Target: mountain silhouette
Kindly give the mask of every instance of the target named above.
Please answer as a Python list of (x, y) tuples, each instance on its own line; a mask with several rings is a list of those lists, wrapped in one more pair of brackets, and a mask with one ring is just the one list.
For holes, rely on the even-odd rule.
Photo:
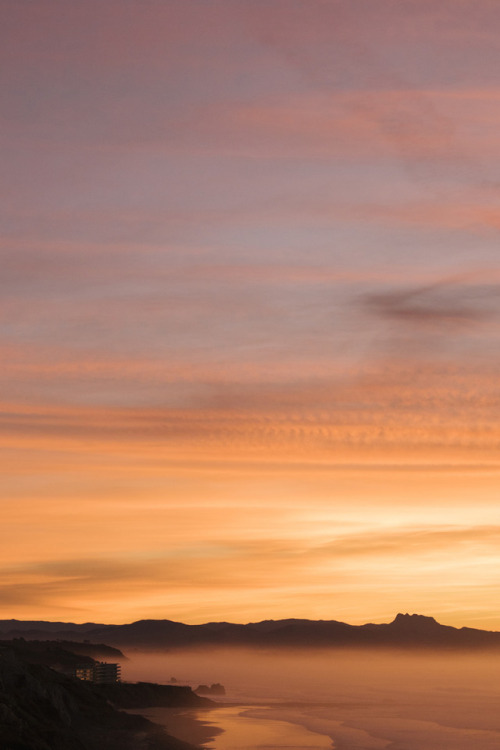
[(214, 622), (198, 625), (189, 625), (169, 620), (140, 620), (126, 625), (83, 624), (9, 620), (0, 621), (0, 638), (22, 637), (28, 640), (41, 639), (60, 639), (104, 643), (120, 648), (149, 649), (173, 649), (195, 647), (228, 647), (233, 646), (271, 648), (289, 647), (300, 648), (346, 647), (466, 649), (500, 649), (500, 633), (464, 627), (457, 628), (440, 624), (432, 617), (417, 614), (399, 613), (391, 623), (352, 625), (334, 620), (318, 620), (298, 619), (268, 620), (245, 624)]

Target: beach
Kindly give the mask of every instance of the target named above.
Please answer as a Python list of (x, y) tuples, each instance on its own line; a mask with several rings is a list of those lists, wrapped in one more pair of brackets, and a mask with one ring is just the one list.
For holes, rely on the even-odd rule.
[(478, 750), (497, 750), (500, 745), (500, 732), (493, 728), (479, 728), (480, 719), (469, 726), (466, 718), (456, 717), (453, 726), (449, 717), (442, 715), (441, 721), (431, 719), (432, 713), (426, 718), (413, 718), (411, 706), (394, 705), (383, 708), (377, 705), (338, 703), (328, 705), (300, 704), (222, 705), (207, 709), (172, 709), (154, 708), (142, 710), (142, 714), (165, 727), (169, 733), (175, 737), (210, 750), (254, 750), (286, 748), (290, 750), (334, 749), (339, 750), (381, 750), (391, 747), (407, 750)]
[(174, 712), (163, 709), (150, 709), (146, 714), (148, 718), (165, 726), (170, 734), (210, 750), (278, 748), (281, 737), (288, 736), (288, 746), (301, 749), (312, 747), (348, 750), (490, 750), (500, 749), (498, 659), (491, 654), (430, 653), (330, 651), (284, 652), (224, 651), (168, 653), (164, 655), (136, 656), (126, 669), (137, 681), (149, 676), (159, 679), (166, 674), (178, 674), (188, 684), (209, 683), (215, 679), (226, 686), (226, 697), (217, 698), (217, 706), (210, 709), (186, 709)]
[(287, 748), (287, 750), (329, 750), (333, 747), (331, 738), (320, 730), (310, 728), (299, 720), (295, 720), (294, 712), (280, 711), (267, 706), (223, 705), (206, 709), (174, 709), (154, 708), (142, 710), (141, 714), (166, 728), (169, 734), (186, 742), (212, 750), (247, 750), (261, 748)]

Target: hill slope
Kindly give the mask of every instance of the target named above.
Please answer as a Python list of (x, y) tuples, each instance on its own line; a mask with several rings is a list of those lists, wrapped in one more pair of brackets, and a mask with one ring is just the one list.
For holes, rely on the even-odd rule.
[[(40, 663), (33, 664), (23, 659), (19, 651), (3, 645), (0, 649), (0, 747), (4, 750), (136, 750), (141, 747), (151, 750), (195, 750), (191, 746), (170, 737), (159, 727), (140, 716), (130, 715), (114, 708), (107, 700), (117, 698), (116, 703), (120, 703), (120, 695), (107, 695), (106, 688), (120, 688), (120, 686), (94, 686), (66, 676)], [(197, 696), (187, 688), (178, 688), (185, 691), (174, 696), (175, 687), (170, 687), (170, 699), (178, 698), (183, 705), (205, 705), (210, 702)], [(140, 684), (128, 702), (124, 698), (121, 703), (127, 705), (141, 698), (141, 688)], [(169, 686), (148, 686), (148, 695), (155, 695), (155, 687), (169, 690)], [(159, 698), (169, 698), (159, 694)]]
[(133, 649), (171, 649), (193, 647), (221, 647), (236, 646), (270, 648), (291, 647), (309, 648), (328, 647), (341, 647), (428, 648), (468, 650), (473, 649), (500, 649), (500, 633), (468, 628), (456, 628), (439, 624), (434, 618), (413, 614), (398, 614), (392, 622), (384, 624), (368, 624), (356, 626), (333, 620), (323, 621), (292, 619), (251, 623), (245, 625), (228, 623), (209, 623), (201, 625), (188, 625), (168, 620), (143, 620), (124, 625), (81, 625), (58, 623), (0, 621), (0, 636), (5, 638), (21, 635), (25, 638), (68, 638), (74, 641), (90, 640), (109, 644), (115, 647)]

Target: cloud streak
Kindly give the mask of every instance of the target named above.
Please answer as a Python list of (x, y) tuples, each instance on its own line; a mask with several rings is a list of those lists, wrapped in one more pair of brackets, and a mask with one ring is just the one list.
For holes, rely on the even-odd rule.
[(4, 616), (106, 619), (152, 616), (202, 619), (307, 616), (369, 619), (403, 610), (452, 609), (463, 622), (499, 618), (491, 609), (497, 587), (499, 433), (498, 300), (498, 176), (500, 95), (497, 78), (499, 8), (489, 0), (428, 2), (341, 0), (337, 2), (192, 0), (68, 3), (64, 0), (6, 1), (0, 31), (2, 127), (2, 235), (0, 239), (0, 463), (3, 495), (0, 551)]
[(411, 326), (426, 327), (443, 326), (447, 328), (465, 327), (478, 324), (491, 315), (498, 315), (498, 311), (488, 310), (487, 303), (496, 303), (498, 299), (498, 288), (494, 285), (475, 286), (469, 285), (462, 285), (448, 281), (443, 281), (432, 285), (407, 290), (390, 292), (383, 294), (371, 295), (367, 300), (368, 307), (376, 313), (392, 320)]
[[(481, 554), (473, 571), (467, 571), (466, 563), (460, 566), (466, 587), (481, 577), (483, 586), (495, 582), (490, 566), (497, 560), (500, 527), (429, 527), (372, 530), (363, 534), (342, 535), (326, 544), (314, 546), (307, 537), (289, 539), (247, 539), (243, 529), (240, 538), (230, 542), (212, 542), (199, 549), (196, 555), (179, 545), (154, 557), (135, 556), (109, 559), (92, 558), (47, 560), (3, 571), (0, 598), (4, 604), (19, 605), (26, 608), (64, 601), (72, 589), (74, 604), (85, 612), (86, 602), (93, 597), (103, 600), (111, 595), (116, 599), (133, 594), (145, 599), (155, 593), (161, 602), (173, 601), (179, 608), (186, 586), (210, 599), (231, 591), (236, 599), (233, 616), (250, 614), (243, 609), (240, 594), (244, 589), (258, 591), (265, 598), (280, 590), (283, 597), (296, 596), (297, 590), (320, 596), (326, 584), (333, 591), (350, 587), (355, 594), (366, 596), (373, 580), (384, 571), (386, 586), (394, 585), (398, 592), (405, 579), (411, 590), (419, 584), (386, 563), (395, 558), (435, 579), (432, 589), (438, 592), (446, 583), (450, 556), (466, 557), (468, 551), (480, 548)], [(371, 571), (368, 577), (365, 570), (368, 564)]]

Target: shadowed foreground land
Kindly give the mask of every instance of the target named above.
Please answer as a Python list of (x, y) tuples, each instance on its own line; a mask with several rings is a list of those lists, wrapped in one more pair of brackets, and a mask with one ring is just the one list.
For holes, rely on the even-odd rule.
[[(500, 746), (499, 690), (498, 685), (499, 650), (482, 645), (494, 642), (499, 634), (445, 628), (429, 617), (401, 615), (386, 626), (364, 626), (357, 631), (366, 640), (361, 647), (317, 647), (318, 640), (305, 641), (308, 637), (325, 630), (329, 641), (337, 625), (299, 621), (264, 622), (250, 628), (273, 636), (288, 634), (301, 644), (297, 647), (236, 647), (234, 641), (222, 648), (194, 643), (192, 648), (130, 649), (124, 664), (124, 678), (135, 684), (87, 685), (46, 669), (41, 654), (46, 647), (47, 658), (61, 660), (60, 644), (18, 640), (0, 650), (0, 749), (5, 750), (178, 750), (188, 743), (215, 742), (218, 750), (258, 750), (275, 730), (292, 731), (298, 742), (292, 746), (306, 747), (304, 730), (331, 740), (343, 750), (383, 750), (391, 746), (403, 750), (497, 750)], [(219, 681), (226, 686), (229, 706), (219, 706), (214, 712), (195, 707), (211, 705), (187, 688), (165, 684), (173, 673), (183, 685)], [(148, 621), (133, 625), (134, 634), (157, 630), (163, 640), (172, 623)], [(451, 639), (473, 641), (472, 647), (437, 647), (447, 634)], [(165, 728), (167, 735), (143, 717), (123, 715), (117, 708), (134, 709)], [(214, 624), (203, 631), (226, 631), (226, 624)], [(168, 706), (190, 706), (174, 716)], [(366, 642), (375, 632), (377, 644), (369, 649)], [(188, 626), (180, 626), (183, 632), (192, 633)], [(279, 747), (275, 738), (268, 747)], [(346, 625), (349, 638), (354, 632)], [(78, 654), (78, 660), (90, 657)]]
[(133, 703), (140, 705), (156, 700), (159, 704), (203, 706), (211, 703), (207, 699), (199, 698), (187, 688), (160, 686), (159, 694), (154, 685), (138, 686), (95, 686), (61, 674), (42, 664), (31, 664), (19, 652), (4, 645), (0, 651), (0, 747), (5, 750), (193, 750), (192, 746), (171, 737), (162, 729), (141, 716), (131, 715), (117, 709), (107, 699), (111, 698), (117, 705)]

